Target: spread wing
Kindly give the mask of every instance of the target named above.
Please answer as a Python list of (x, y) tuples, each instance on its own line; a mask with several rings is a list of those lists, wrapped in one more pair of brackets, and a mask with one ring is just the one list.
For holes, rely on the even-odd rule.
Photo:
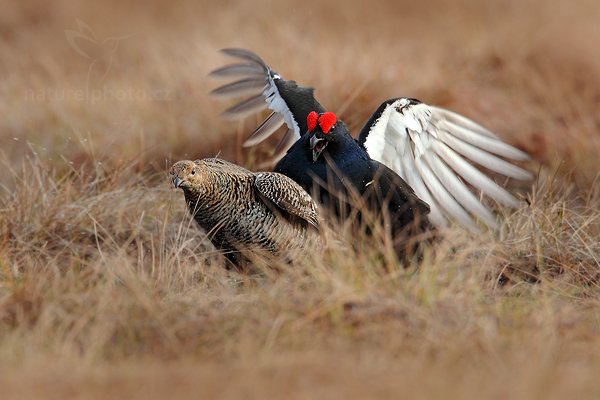
[(310, 196), (304, 189), (291, 179), (284, 175), (273, 172), (261, 172), (255, 174), (255, 186), (261, 198), (273, 204), (283, 211), (296, 216), (304, 220), (316, 228), (319, 227), (317, 207)]
[(444, 109), (430, 106), (413, 99), (401, 98), (384, 102), (363, 128), (359, 136), (359, 142), (367, 151), (370, 157), (390, 167), (409, 183), (420, 198), (427, 202), (431, 209), (429, 217), (436, 226), (446, 226), (448, 217), (475, 231), (477, 227), (471, 216), (478, 218), (490, 227), (497, 227), (495, 216), (478, 199), (467, 183), (501, 204), (515, 208), (520, 202), (472, 164), (476, 164), (502, 175), (521, 180), (532, 179), (531, 173), (510, 163), (504, 159), (523, 161), (530, 159), (527, 154), (503, 142), (488, 130), (465, 117)]
[(259, 56), (247, 50), (239, 49), (222, 49), (223, 53), (239, 60), (240, 62), (224, 66), (211, 72), (212, 77), (233, 78), (238, 77), (239, 79), (214, 89), (210, 94), (225, 99), (247, 97), (225, 110), (223, 114), (226, 118), (235, 119), (240, 119), (259, 113), (268, 108), (271, 112), (268, 116), (254, 131), (244, 143), (245, 147), (257, 145), (278, 131), (284, 124), (287, 128), (280, 141), (275, 152), (275, 158), (279, 158), (301, 135), (307, 131), (306, 120), (307, 116), (311, 111), (324, 112), (323, 108), (316, 100), (313, 95), (314, 89), (299, 86), (293, 81), (287, 81), (274, 71), (270, 69)]

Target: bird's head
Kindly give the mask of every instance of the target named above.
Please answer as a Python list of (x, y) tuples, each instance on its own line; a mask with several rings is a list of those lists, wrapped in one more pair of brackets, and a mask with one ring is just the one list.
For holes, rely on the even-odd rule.
[(335, 140), (337, 136), (336, 129), (337, 118), (333, 112), (327, 112), (318, 114), (314, 110), (307, 115), (307, 124), (310, 135), (310, 147), (312, 151), (313, 158), (313, 162), (316, 162), (320, 155), (329, 143)]
[(179, 161), (172, 166), (169, 172), (172, 184), (173, 184), (174, 188), (180, 188), (184, 189), (189, 188), (198, 184), (202, 178), (201, 175), (200, 166), (193, 161), (187, 160), (182, 160), (184, 161)]

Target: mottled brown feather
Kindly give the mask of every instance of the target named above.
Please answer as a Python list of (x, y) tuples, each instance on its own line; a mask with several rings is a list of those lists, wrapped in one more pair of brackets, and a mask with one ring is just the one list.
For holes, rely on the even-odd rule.
[(273, 172), (261, 172), (255, 174), (255, 187), (262, 196), (273, 203), (282, 210), (290, 214), (295, 215), (305, 220), (317, 229), (319, 226), (317, 208), (309, 194), (300, 186), (296, 182), (284, 175)]
[(239, 265), (244, 258), (239, 252), (254, 251), (266, 251), (274, 254), (286, 256), (290, 250), (304, 248), (313, 236), (318, 225), (317, 207), (308, 194), (294, 181), (280, 174), (268, 172), (254, 173), (239, 166), (217, 158), (192, 161), (186, 160), (175, 163), (170, 170), (170, 176), (174, 186), (183, 189), (189, 210), (201, 227), (205, 229), (215, 247), (222, 249), (230, 260)]

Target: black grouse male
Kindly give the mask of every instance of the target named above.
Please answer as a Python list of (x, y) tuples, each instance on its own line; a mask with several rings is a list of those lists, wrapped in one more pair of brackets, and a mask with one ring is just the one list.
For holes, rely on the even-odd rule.
[(408, 239), (417, 237), (431, 228), (426, 216), (429, 212), (429, 206), (418, 198), (410, 186), (390, 168), (370, 158), (366, 151), (349, 135), (345, 124), (330, 112), (319, 114), (312, 110), (307, 117), (307, 131), (291, 148), (275, 167), (275, 171), (287, 175), (312, 194), (313, 198), (338, 215), (346, 218), (354, 212), (358, 218), (362, 220), (362, 213), (353, 207), (353, 194), (357, 195), (354, 200), (363, 203), (373, 216), (386, 223), (398, 253), (402, 256), (412, 252), (406, 246), (413, 246)]
[[(354, 179), (362, 173), (354, 170), (364, 164), (355, 165), (351, 161), (365, 157), (355, 147), (360, 147), (370, 159), (380, 162), (400, 175), (414, 190), (417, 196), (430, 206), (429, 218), (435, 226), (442, 227), (451, 219), (474, 231), (479, 230), (472, 216), (491, 227), (498, 227), (495, 217), (480, 201), (473, 188), (506, 206), (516, 207), (520, 202), (473, 165), (476, 164), (507, 177), (523, 180), (531, 179), (532, 175), (527, 171), (510, 163), (504, 159), (522, 161), (530, 159), (527, 154), (503, 142), (487, 129), (468, 119), (451, 111), (428, 105), (412, 98), (394, 98), (381, 104), (362, 129), (355, 144), (350, 144), (351, 139), (344, 125), (342, 136), (347, 136), (342, 151), (351, 151), (352, 155), (342, 155), (340, 151), (329, 151), (334, 167), (317, 177), (329, 176), (334, 169), (349, 178), (348, 182), (360, 192), (362, 181)], [(310, 166), (311, 159), (306, 157), (307, 151), (321, 153), (323, 145), (332, 146), (335, 141), (311, 140), (311, 136), (306, 120), (313, 110), (318, 116), (325, 111), (313, 96), (313, 89), (300, 87), (293, 81), (288, 81), (269, 68), (259, 56), (246, 50), (225, 48), (224, 53), (243, 61), (213, 71), (213, 76), (222, 77), (242, 76), (242, 79), (215, 89), (213, 95), (227, 98), (247, 95), (251, 97), (227, 109), (225, 115), (232, 118), (242, 118), (269, 108), (272, 112), (250, 137), (245, 145), (255, 145), (274, 133), (285, 123), (288, 128), (280, 144), (281, 150), (286, 150), (292, 141), (296, 142), (277, 166), (275, 170), (284, 171), (307, 188), (306, 182), (313, 178), (309, 173), (322, 166)], [(322, 162), (318, 156), (312, 163)]]

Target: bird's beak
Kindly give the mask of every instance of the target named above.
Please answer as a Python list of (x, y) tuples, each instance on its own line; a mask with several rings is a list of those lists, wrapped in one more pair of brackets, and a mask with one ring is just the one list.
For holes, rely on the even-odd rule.
[(172, 181), (174, 188), (179, 188), (182, 182), (182, 180), (176, 176), (173, 176), (172, 179)]
[(317, 138), (317, 136), (313, 135), (310, 140), (310, 146), (312, 151), (313, 157), (313, 162), (317, 162), (316, 161), (322, 152), (325, 148), (327, 146), (328, 142), (324, 139)]

